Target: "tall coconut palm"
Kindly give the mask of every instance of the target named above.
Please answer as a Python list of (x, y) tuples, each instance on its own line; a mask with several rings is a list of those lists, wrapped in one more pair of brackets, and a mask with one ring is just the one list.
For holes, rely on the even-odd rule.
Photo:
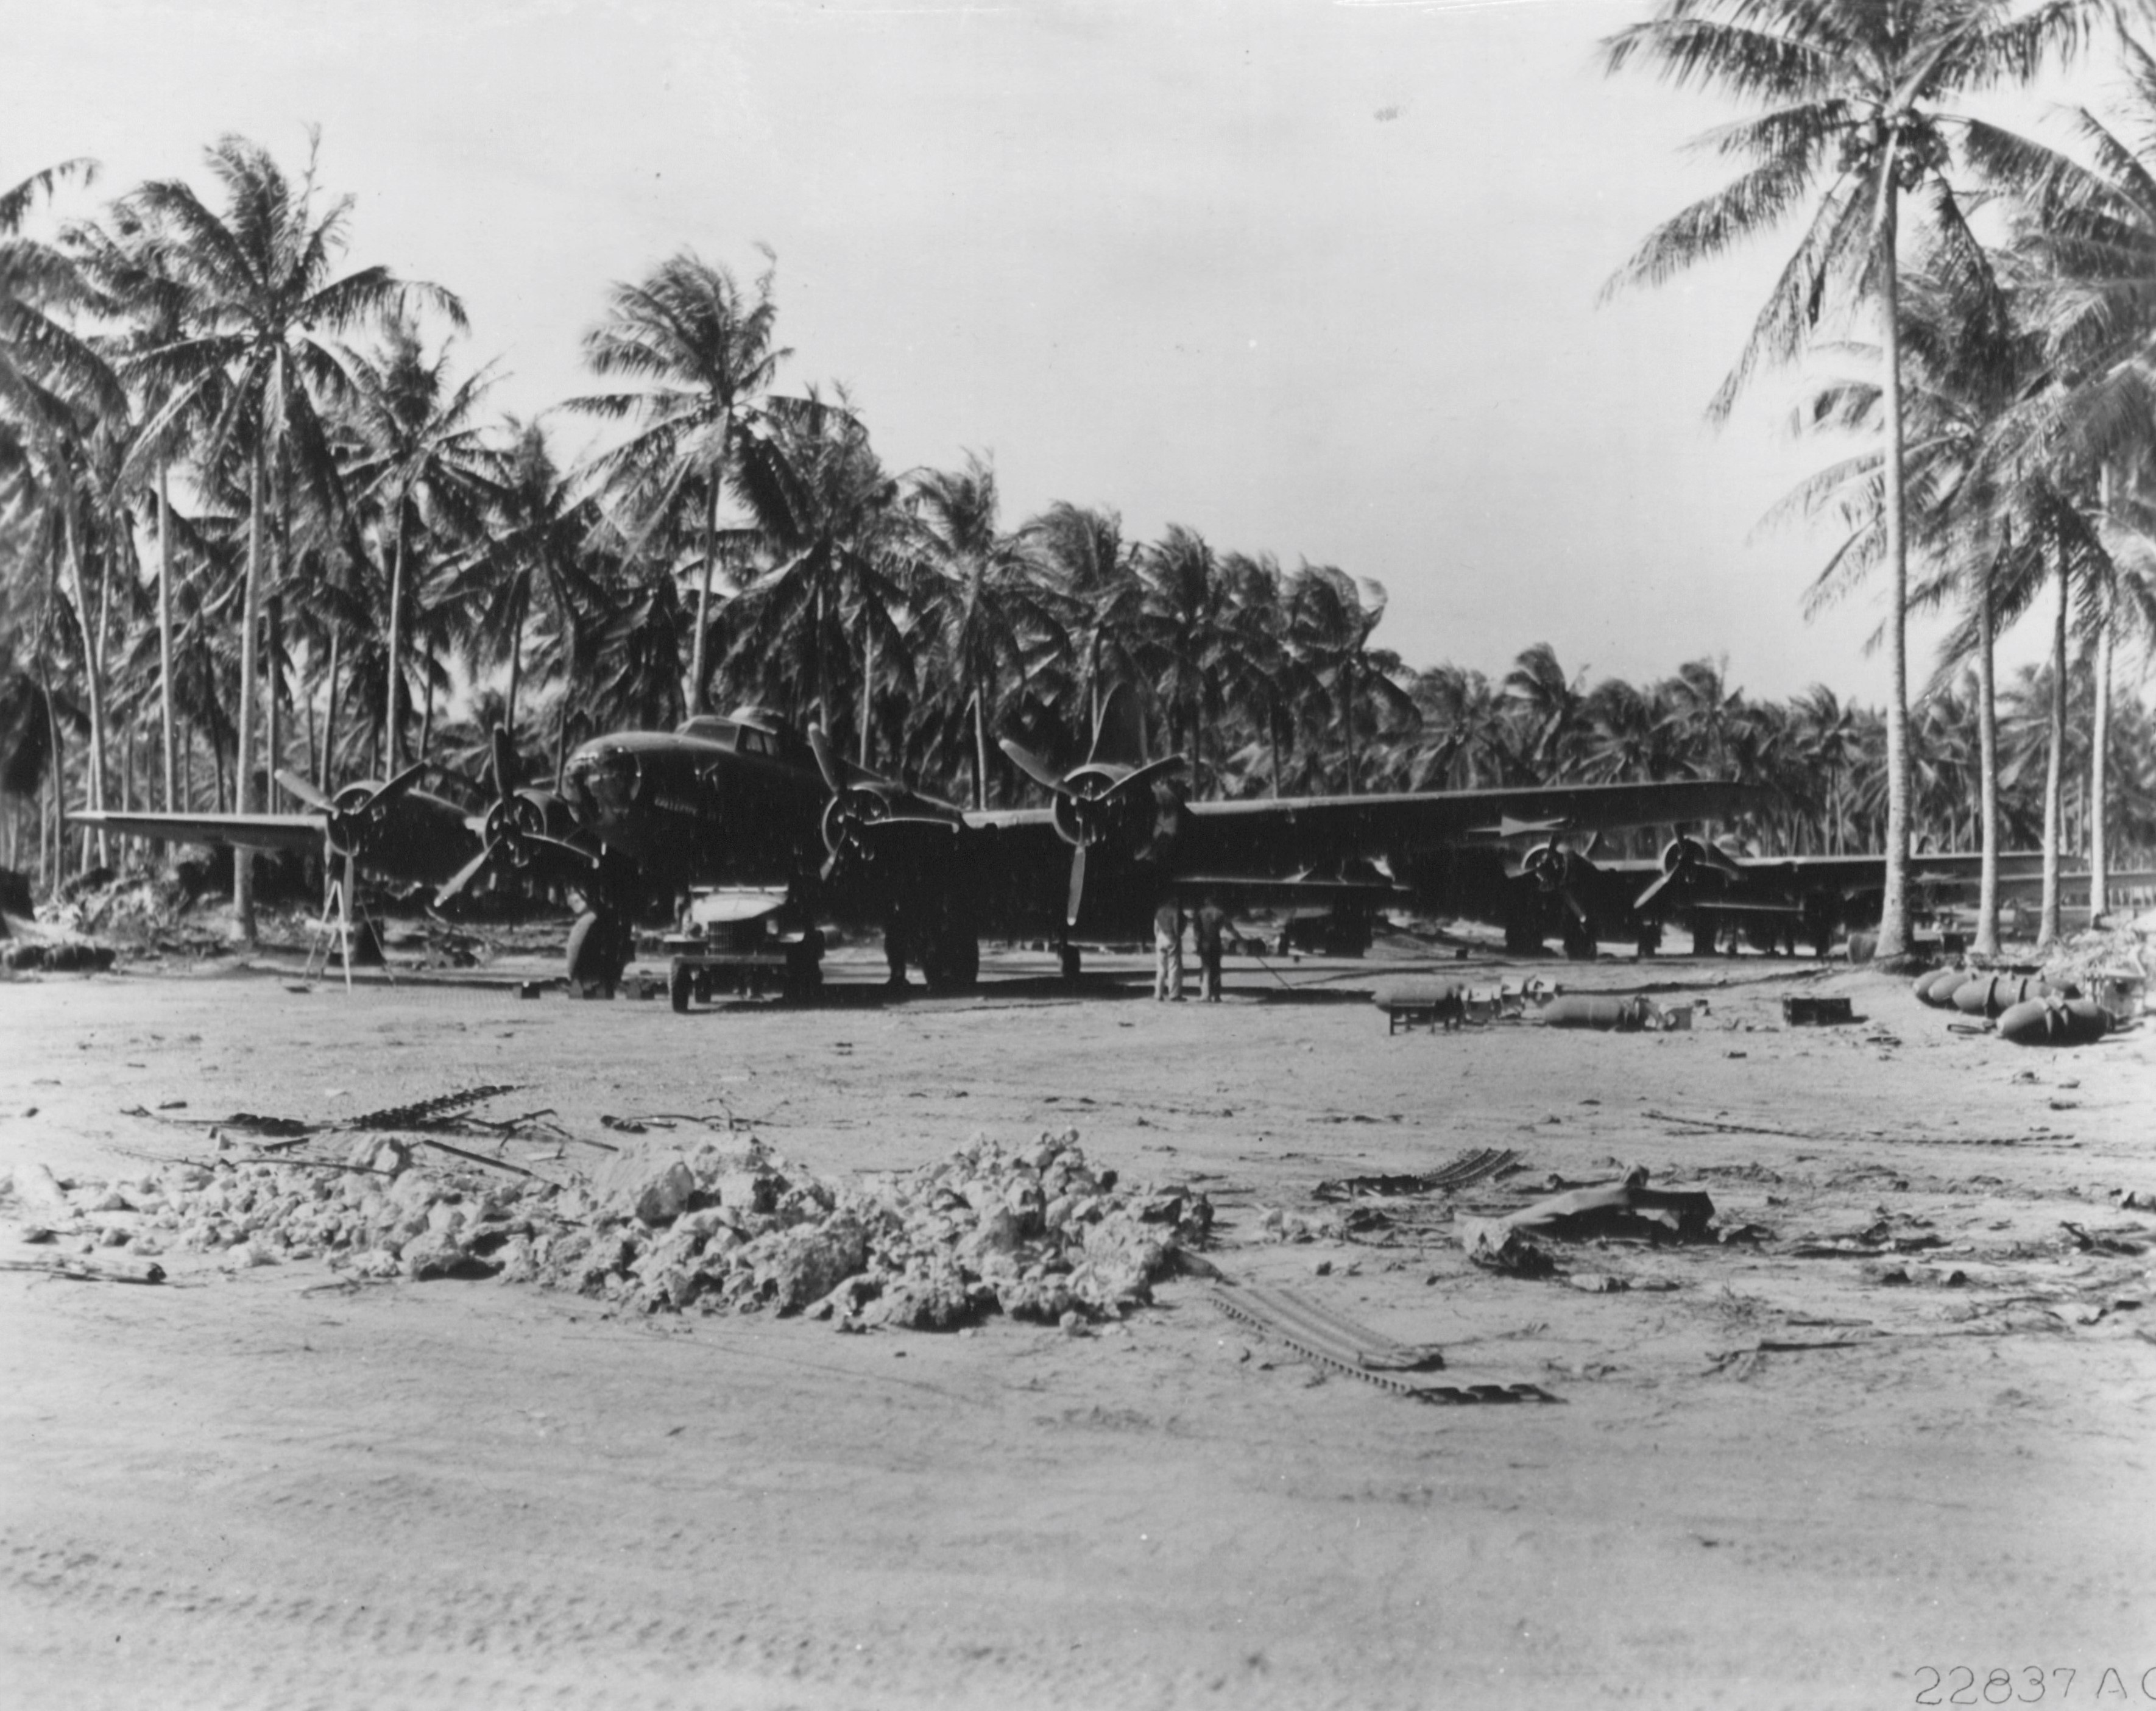
[(1074, 653), (1071, 688), (1080, 704), (1065, 709), (1065, 721), (1081, 738), (1097, 725), (1106, 694), (1119, 681), (1136, 686), (1145, 680), (1139, 661), (1146, 594), (1135, 546), (1123, 538), (1120, 516), (1111, 509), (1057, 502), (1019, 530), (1019, 541), (1047, 590), (1060, 599)]
[[(463, 327), (462, 306), (439, 286), (402, 281), (378, 265), (332, 276), (346, 242), (352, 198), (319, 202), (313, 144), (305, 172), (295, 184), (259, 144), (228, 136), (208, 151), (207, 165), (223, 193), (223, 210), (215, 212), (183, 180), (151, 180), (126, 199), (159, 250), (159, 266), (186, 288), (192, 313), (171, 342), (141, 353), (137, 372), (165, 402), (146, 425), (141, 442), (154, 455), (171, 424), (188, 419), (212, 397), (218, 404), (200, 453), (203, 465), (215, 467), (236, 449), (246, 458), (246, 570), (242, 607), (237, 795), (241, 812), (254, 808), (254, 722), (266, 547), (289, 534), (290, 509), (300, 481), (331, 477), (336, 465), (318, 399), (344, 381), (341, 352), (331, 341), (425, 306)], [(235, 856), (235, 902), (246, 938), (254, 938), (250, 863), (244, 850)]]
[[(2122, 31), (2118, 47), (2128, 77), (2115, 121), (2083, 107), (2071, 110), (2071, 128), (2085, 161), (2064, 153), (2029, 149), (2020, 164), (2029, 185), (2025, 238), (2055, 269), (2050, 341), (2066, 384), (2065, 424), (2079, 458), (2099, 468), (2107, 527), (2130, 541), (2132, 496), (2156, 477), (2156, 54)], [(2097, 655), (2090, 802), (2091, 918), (2106, 908), (2109, 859), (2107, 823), (2111, 665), (2115, 623), (2132, 610), (2131, 595), (2123, 604), (2114, 564), (2107, 553), (2092, 587), (2091, 612)]]
[(1289, 642), (1314, 683), (1322, 685), (1333, 716), (1338, 719), (1343, 748), (1342, 788), (1351, 795), (1359, 791), (1361, 771), (1357, 748), (1358, 724), (1364, 710), (1374, 705), (1399, 724), (1412, 727), (1421, 717), (1414, 700), (1394, 678), (1405, 673), (1396, 655), (1369, 646), (1370, 637), (1383, 617), (1388, 599), (1382, 585), (1366, 578), (1360, 583), (1335, 566), (1303, 564), (1291, 578), (1286, 595)]
[(797, 702), (813, 702), (820, 724), (835, 730), (842, 721), (840, 686), (850, 673), (850, 631), (860, 637), (856, 752), (864, 767), (870, 763), (875, 722), (874, 697), (879, 654), (890, 671), (906, 643), (897, 619), (906, 604), (900, 568), (907, 522), (899, 503), (899, 486), (875, 455), (865, 430), (849, 409), (813, 400), (777, 410), (783, 424), (777, 450), (787, 469), (782, 491), (759, 491), (767, 513), (758, 532), (773, 563), (730, 607), (726, 673), (734, 681)]
[[(385, 621), (387, 681), (382, 713), (385, 768), (393, 774), (404, 765), (401, 703), (406, 696), (403, 650), (413, 590), (445, 565), (463, 543), (481, 537), (488, 509), (495, 499), (479, 405), (492, 383), (490, 370), (484, 368), (452, 384), (447, 343), (429, 357), (416, 326), (399, 315), (384, 326), (379, 352), (347, 351), (339, 401), (357, 441), (357, 454), (344, 468), (345, 480), (361, 500), (372, 500), (386, 522), (390, 573)], [(430, 712), (434, 654), (429, 649), (422, 668)], [(417, 566), (407, 562), (415, 545), (423, 555)]]
[(1640, 62), (1676, 85), (1726, 90), (1759, 110), (1702, 139), (1703, 146), (1748, 164), (1738, 178), (1657, 229), (1612, 284), (1658, 283), (1810, 208), (1810, 219), (1712, 408), (1723, 417), (1759, 367), (1798, 355), (1825, 315), (1871, 302), (1878, 313), (1883, 371), (1884, 533), (1890, 591), (1887, 870), (1878, 953), (1886, 959), (1907, 954), (1910, 795), (1903, 411), (1897, 254), (1905, 198), (1915, 202), (1942, 247), (1977, 265), (1981, 250), (1948, 176), (1956, 147), (1981, 163), (2007, 164), (2019, 141), (1949, 105), (1973, 92), (2031, 77), (2051, 54), (2068, 56), (2081, 46), (2101, 8), (2100, 0), (1666, 0), (1654, 17), (1607, 39), (1603, 56), (1609, 72)]
[(999, 532), (997, 486), (993, 466), (970, 452), (961, 470), (921, 470), (910, 478), (907, 506), (915, 522), (915, 547), (925, 569), (916, 594), (927, 632), (948, 673), (943, 711), (967, 717), (972, 726), (975, 807), (988, 807), (988, 727), (999, 714), (1005, 691), (1024, 679), (1029, 661), (1042, 646), (1067, 650), (1068, 640), (1050, 598), (1015, 539)]
[(524, 642), (535, 609), (545, 611), (545, 621), (561, 639), (562, 713), (575, 694), (577, 672), (586, 664), (583, 636), (587, 614), (596, 609), (596, 593), (583, 563), (583, 544), (598, 523), (597, 507), (588, 497), (579, 498), (572, 480), (557, 466), (540, 423), (510, 418), (504, 423), (503, 444), (490, 444), (483, 454), (492, 504), (488, 526), (459, 569), (480, 614), (475, 664), (509, 666), (503, 722), (513, 737), (517, 729), (525, 661)]
[(696, 560), (698, 588), (687, 696), (690, 714), (703, 711), (712, 583), (725, 494), (743, 455), (768, 443), (765, 414), (773, 379), (788, 351), (774, 347), (773, 271), (768, 268), (745, 294), (729, 270), (684, 250), (662, 262), (641, 281), (613, 286), (605, 319), (584, 337), (584, 360), (597, 375), (634, 379), (636, 388), (572, 398), (568, 408), (633, 424), (629, 437), (595, 460), (593, 468), (624, 501), (632, 555), (654, 537), (670, 537), (686, 516), (695, 519), (701, 538)]

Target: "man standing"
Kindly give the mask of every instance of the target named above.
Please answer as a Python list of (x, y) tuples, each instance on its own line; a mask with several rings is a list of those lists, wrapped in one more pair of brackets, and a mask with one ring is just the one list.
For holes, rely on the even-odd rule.
[(1183, 918), (1178, 904), (1171, 899), (1160, 904), (1154, 916), (1156, 962), (1156, 1001), (1183, 1001), (1182, 944)]
[(1228, 918), (1214, 897), (1209, 895), (1194, 917), (1194, 931), (1196, 948), (1201, 968), (1201, 993), (1204, 1002), (1220, 1002), (1224, 927)]

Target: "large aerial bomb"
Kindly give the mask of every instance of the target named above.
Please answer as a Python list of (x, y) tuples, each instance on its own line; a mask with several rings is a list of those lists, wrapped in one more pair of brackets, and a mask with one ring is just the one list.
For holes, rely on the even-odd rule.
[(1956, 989), (1969, 978), (1970, 970), (1958, 966), (1933, 971), (1919, 977), (1914, 984), (1914, 994), (1920, 1001), (1933, 1007), (1945, 1007), (1952, 1005)]
[(1656, 1011), (1649, 1000), (1599, 994), (1573, 994), (1555, 997), (1540, 1013), (1540, 1020), (1548, 1026), (1622, 1031), (1638, 1031), (1650, 1025)]
[(2005, 1010), (1998, 1018), (1997, 1029), (1999, 1036), (2018, 1045), (2070, 1046), (2092, 1043), (2101, 1039), (2108, 1029), (2111, 1019), (2095, 1000), (2052, 996), (2031, 997)]
[(1960, 984), (1953, 993), (1953, 1007), (1965, 1015), (1995, 1019), (2014, 1006), (2032, 1000), (2051, 997), (2074, 997), (2072, 989), (2053, 986), (2040, 978), (1978, 974)]

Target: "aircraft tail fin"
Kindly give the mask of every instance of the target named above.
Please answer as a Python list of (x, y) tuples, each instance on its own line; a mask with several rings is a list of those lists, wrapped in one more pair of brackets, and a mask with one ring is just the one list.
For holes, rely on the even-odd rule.
[(1088, 758), (1090, 763), (1105, 763), (1137, 768), (1145, 763), (1145, 732), (1142, 712), (1135, 693), (1127, 683), (1116, 683), (1101, 704)]

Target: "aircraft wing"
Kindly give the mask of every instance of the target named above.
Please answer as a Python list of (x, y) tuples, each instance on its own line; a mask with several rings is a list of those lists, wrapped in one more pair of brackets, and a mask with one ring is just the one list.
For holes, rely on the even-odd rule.
[(325, 837), (324, 819), (315, 814), (164, 814), (85, 810), (68, 815), (72, 823), (101, 828), (108, 832), (169, 842), (307, 851), (321, 849)]
[(1255, 856), (1264, 867), (1322, 866), (1341, 859), (1481, 844), (1537, 833), (1554, 835), (1728, 819), (1767, 804), (1772, 795), (1759, 787), (1722, 781), (1674, 781), (1660, 783), (1568, 785), (1300, 799), (1198, 802), (1185, 805), (1208, 850)]

